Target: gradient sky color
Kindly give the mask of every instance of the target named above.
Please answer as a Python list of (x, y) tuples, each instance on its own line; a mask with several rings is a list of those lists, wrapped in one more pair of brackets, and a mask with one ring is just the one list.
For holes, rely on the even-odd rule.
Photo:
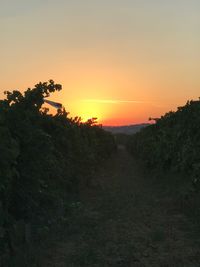
[(200, 4), (199, 0), (90, 0), (0, 0), (0, 60), (0, 95), (2, 99), (4, 90), (19, 89), (23, 90), (41, 81), (52, 79), (63, 85), (63, 90), (59, 93), (51, 96), (50, 100), (61, 101), (72, 116), (78, 115), (86, 119), (90, 117), (97, 117), (102, 124), (117, 125), (145, 122), (151, 117), (157, 117), (170, 110), (175, 110), (177, 106), (182, 105), (189, 99), (197, 99), (200, 95)]

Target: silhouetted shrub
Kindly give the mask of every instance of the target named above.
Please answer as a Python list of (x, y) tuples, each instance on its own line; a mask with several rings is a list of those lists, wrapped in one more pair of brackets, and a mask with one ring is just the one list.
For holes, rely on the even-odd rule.
[(156, 120), (156, 123), (145, 128), (131, 137), (129, 141), (128, 148), (130, 152), (140, 158), (149, 168), (165, 170), (171, 170), (181, 172), (188, 175), (187, 176), (192, 182), (200, 180), (200, 101), (188, 101), (186, 105), (178, 108), (176, 112), (171, 112), (167, 113), (159, 119)]
[[(51, 80), (47, 83), (39, 83), (33, 89), (29, 89), (22, 94), (20, 91), (6, 92), (6, 99), (0, 101), (0, 213), (0, 239), (1, 243), (0, 248), (0, 265), (3, 266), (3, 261), (9, 266), (5, 259), (5, 255), (10, 255), (10, 258), (16, 258), (17, 250), (17, 243), (13, 241), (18, 232), (18, 221), (24, 230), (24, 237), (19, 239), (27, 242), (29, 234), (27, 234), (27, 229), (31, 228), (30, 225), (34, 226), (32, 231), (36, 237), (41, 231), (41, 227), (47, 229), (53, 222), (57, 214), (61, 214), (66, 209), (65, 204), (70, 199), (78, 195), (79, 183), (93, 172), (96, 167), (114, 151), (115, 145), (112, 135), (106, 132), (91, 119), (83, 124), (79, 118), (69, 118), (65, 109), (59, 109), (55, 115), (48, 114), (47, 109), (41, 109), (44, 102), (44, 97), (48, 97), (53, 92), (61, 90), (61, 85), (56, 84)], [(13, 261), (12, 266), (16, 265)]]

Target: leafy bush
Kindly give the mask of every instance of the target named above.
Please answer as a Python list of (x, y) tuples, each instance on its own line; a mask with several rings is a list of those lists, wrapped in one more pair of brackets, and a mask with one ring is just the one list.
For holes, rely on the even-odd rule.
[(170, 112), (158, 119), (156, 119), (156, 123), (145, 128), (131, 137), (129, 141), (128, 148), (131, 153), (138, 156), (149, 168), (165, 170), (171, 170), (181, 172), (185, 174), (190, 178), (192, 182), (196, 181), (200, 181), (200, 101), (188, 101), (186, 105), (178, 108), (176, 112)]
[(22, 94), (20, 91), (6, 92), (6, 99), (0, 101), (0, 213), (1, 211), (0, 227), (1, 255), (15, 252), (12, 233), (16, 223), (22, 221), (27, 224), (39, 225), (45, 226), (53, 221), (53, 217), (62, 210), (63, 205), (70, 199), (78, 196), (79, 183), (88, 177), (100, 163), (108, 157), (115, 149), (115, 144), (112, 135), (106, 132), (99, 126), (95, 124), (95, 120), (92, 119), (83, 124), (79, 118), (69, 118), (65, 109), (59, 109), (55, 115), (48, 114), (48, 110), (41, 108), (44, 102), (44, 98), (49, 96), (53, 92), (61, 90), (61, 85), (56, 84), (51, 80), (48, 82), (36, 84), (33, 89), (29, 89)]

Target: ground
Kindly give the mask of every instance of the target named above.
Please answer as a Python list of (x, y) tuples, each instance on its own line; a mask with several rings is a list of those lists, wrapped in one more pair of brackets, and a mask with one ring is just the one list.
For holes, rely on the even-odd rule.
[(56, 233), (41, 250), (41, 259), (37, 266), (48, 267), (107, 267), (111, 266), (115, 267), (119, 266), (124, 267), (185, 267), (196, 267), (200, 266), (200, 239), (197, 233), (196, 226), (189, 217), (184, 214), (174, 200), (161, 187), (157, 186), (154, 179), (141, 171), (141, 167), (138, 164), (127, 152), (122, 145), (116, 154), (101, 167), (87, 186), (81, 188), (81, 198), (80, 202), (75, 202), (71, 204), (72, 211), (66, 219), (65, 226)]

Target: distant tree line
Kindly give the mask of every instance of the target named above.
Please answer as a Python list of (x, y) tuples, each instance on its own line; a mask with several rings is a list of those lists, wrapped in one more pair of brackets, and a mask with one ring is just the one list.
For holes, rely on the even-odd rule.
[[(44, 98), (49, 96), (53, 92), (61, 90), (61, 85), (56, 84), (51, 79), (49, 82), (39, 83), (33, 89), (28, 88), (24, 93), (16, 90), (11, 92), (5, 91), (6, 98), (0, 101), (0, 266), (9, 266), (8, 259), (15, 257), (20, 246), (16, 240), (17, 234), (15, 230), (18, 222), (23, 222), (26, 233), (28, 225), (31, 230), (36, 238), (39, 227), (48, 226), (52, 224), (58, 212), (65, 208), (67, 202), (79, 195), (79, 184), (90, 177), (101, 162), (110, 156), (115, 149), (114, 139), (110, 133), (106, 132), (92, 119), (84, 123), (78, 117), (74, 118), (70, 118), (64, 108), (58, 110), (55, 115), (49, 114), (47, 109), (42, 107), (44, 102)], [(10, 266), (16, 266), (13, 261)], [(23, 239), (27, 238), (25, 233)]]

